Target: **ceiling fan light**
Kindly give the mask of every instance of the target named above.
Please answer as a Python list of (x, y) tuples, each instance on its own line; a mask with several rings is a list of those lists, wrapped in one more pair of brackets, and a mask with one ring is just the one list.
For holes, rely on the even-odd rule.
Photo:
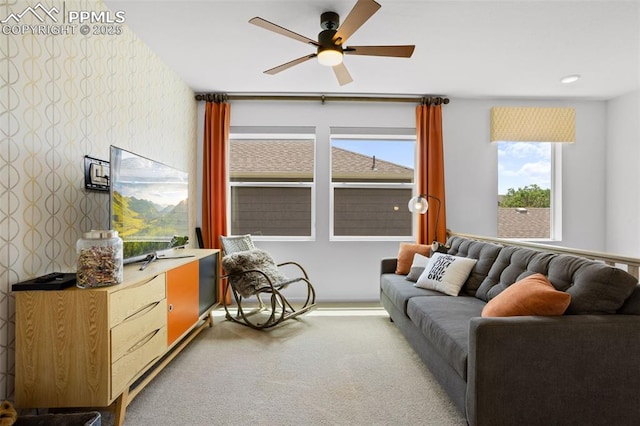
[(321, 65), (328, 66), (334, 66), (342, 63), (343, 57), (343, 53), (339, 51), (331, 49), (326, 49), (321, 51), (317, 55), (318, 61)]

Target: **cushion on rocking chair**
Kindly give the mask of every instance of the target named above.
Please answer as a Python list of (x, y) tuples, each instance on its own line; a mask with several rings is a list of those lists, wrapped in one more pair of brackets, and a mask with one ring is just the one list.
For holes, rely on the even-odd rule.
[(252, 272), (242, 273), (246, 271), (259, 270), (265, 274), (276, 288), (281, 288), (285, 285), (291, 282), (278, 268), (275, 262), (269, 253), (260, 249), (253, 249), (229, 254), (223, 257), (222, 261), (222, 265), (225, 271), (229, 276), (229, 284), (243, 297), (248, 297), (263, 289), (271, 287), (263, 274), (256, 272)]

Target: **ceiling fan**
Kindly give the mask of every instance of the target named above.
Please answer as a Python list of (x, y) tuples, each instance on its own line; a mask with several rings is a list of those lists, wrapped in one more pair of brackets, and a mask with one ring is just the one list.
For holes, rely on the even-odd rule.
[(415, 50), (415, 45), (367, 46), (344, 46), (345, 42), (382, 6), (373, 0), (358, 0), (342, 24), (340, 25), (338, 13), (329, 11), (321, 14), (321, 30), (316, 41), (287, 29), (259, 17), (254, 17), (248, 21), (252, 24), (313, 46), (317, 47), (316, 53), (309, 54), (267, 70), (263, 73), (273, 75), (311, 59), (317, 57), (320, 64), (332, 67), (340, 86), (353, 82), (352, 78), (343, 62), (343, 54), (410, 58)]

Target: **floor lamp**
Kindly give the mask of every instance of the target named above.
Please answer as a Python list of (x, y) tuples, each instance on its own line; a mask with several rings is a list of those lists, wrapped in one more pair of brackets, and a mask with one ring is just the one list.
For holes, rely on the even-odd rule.
[(413, 213), (424, 214), (427, 212), (429, 205), (427, 199), (431, 198), (437, 201), (437, 208), (435, 222), (435, 231), (434, 235), (435, 241), (433, 242), (438, 242), (438, 221), (439, 219), (441, 202), (439, 198), (431, 195), (420, 194), (410, 199), (408, 203), (408, 207), (409, 211)]

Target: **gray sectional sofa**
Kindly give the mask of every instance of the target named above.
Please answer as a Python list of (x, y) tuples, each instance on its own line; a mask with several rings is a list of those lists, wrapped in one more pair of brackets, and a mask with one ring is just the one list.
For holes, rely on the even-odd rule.
[[(381, 265), (380, 291), (381, 303), (397, 326), (472, 426), (527, 425), (640, 425), (640, 287), (637, 279), (623, 270), (584, 258), (454, 236), (448, 239), (449, 254), (478, 260), (457, 297), (417, 287), (403, 275), (396, 274), (396, 259), (383, 259)], [(483, 307), (510, 285), (531, 273), (543, 273), (556, 289), (571, 294), (571, 301), (564, 316), (546, 316), (481, 317)]]

